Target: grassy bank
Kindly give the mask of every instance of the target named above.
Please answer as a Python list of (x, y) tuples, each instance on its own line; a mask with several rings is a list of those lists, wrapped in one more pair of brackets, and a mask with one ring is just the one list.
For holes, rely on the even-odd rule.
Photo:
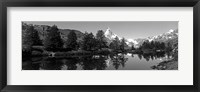
[(61, 52), (53, 52), (47, 51), (41, 52), (37, 51), (33, 51), (31, 56), (53, 56), (51, 57), (60, 56), (71, 56), (69, 57), (73, 56), (86, 55), (94, 55), (99, 54), (106, 55), (111, 53), (111, 51), (107, 50), (93, 51), (86, 51), (81, 50), (77, 51), (73, 51)]

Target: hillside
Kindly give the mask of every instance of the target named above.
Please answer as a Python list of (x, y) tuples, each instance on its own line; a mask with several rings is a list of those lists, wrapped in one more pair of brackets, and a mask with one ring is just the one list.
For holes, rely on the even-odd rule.
[[(62, 39), (64, 40), (62, 41), (66, 41), (67, 39), (67, 37), (70, 32), (71, 31), (75, 31), (76, 35), (77, 35), (78, 41), (82, 39), (83, 35), (83, 33), (78, 30), (70, 29), (59, 29), (60, 34)], [(42, 41), (44, 40), (47, 33), (47, 30), (52, 26), (44, 25), (34, 25), (34, 29), (38, 31), (39, 36)], [(25, 23), (22, 23), (23, 28), (24, 27), (26, 27), (31, 26)]]

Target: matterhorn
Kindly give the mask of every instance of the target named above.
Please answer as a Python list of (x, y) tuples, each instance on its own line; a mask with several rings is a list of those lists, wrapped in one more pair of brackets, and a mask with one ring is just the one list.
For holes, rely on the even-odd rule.
[(113, 40), (117, 37), (119, 37), (117, 35), (110, 31), (112, 30), (108, 27), (105, 32), (104, 34), (106, 38), (110, 39), (108, 40)]

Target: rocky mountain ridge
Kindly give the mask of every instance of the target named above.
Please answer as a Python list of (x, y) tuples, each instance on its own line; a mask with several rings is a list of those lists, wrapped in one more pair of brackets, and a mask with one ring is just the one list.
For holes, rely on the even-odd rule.
[[(134, 45), (135, 48), (136, 46), (136, 48), (140, 46), (144, 41), (149, 41), (149, 42), (153, 41), (164, 42), (168, 42), (172, 40), (178, 40), (178, 30), (175, 30), (171, 29), (167, 32), (159, 35), (153, 36), (152, 36), (145, 38), (131, 39), (126, 39), (125, 37), (126, 43), (129, 47), (130, 46)], [(107, 41), (110, 42), (116, 38), (117, 36), (119, 39), (123, 39), (122, 38), (112, 32), (110, 28), (108, 28), (105, 32), (105, 37), (111, 41)]]

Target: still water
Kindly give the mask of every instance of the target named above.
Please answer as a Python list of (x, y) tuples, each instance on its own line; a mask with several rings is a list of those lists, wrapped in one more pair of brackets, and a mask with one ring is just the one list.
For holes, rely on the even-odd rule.
[(82, 56), (64, 57), (41, 57), (27, 58), (23, 60), (22, 65), (22, 70), (152, 70), (151, 66), (153, 66), (159, 64), (159, 63), (169, 59), (171, 58), (171, 56), (164, 53), (150, 54), (142, 55), (144, 54), (137, 54), (125, 53), (127, 54), (117, 53), (119, 54), (103, 55), (96, 55)]

